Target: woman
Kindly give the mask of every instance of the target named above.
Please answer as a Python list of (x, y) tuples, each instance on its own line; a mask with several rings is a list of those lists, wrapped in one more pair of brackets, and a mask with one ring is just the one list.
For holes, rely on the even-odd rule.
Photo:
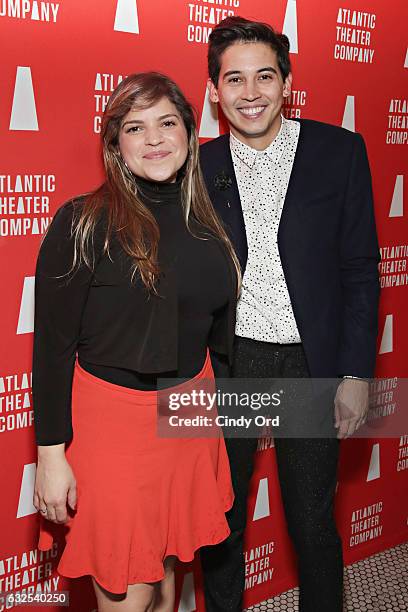
[(208, 348), (231, 359), (239, 268), (233, 249), (209, 202), (198, 163), (198, 144), (193, 111), (174, 81), (156, 72), (128, 76), (111, 95), (102, 122), (102, 139), (106, 181), (96, 192), (65, 204), (57, 212), (41, 246), (36, 271), (36, 301), (33, 370), (33, 391), (38, 463), (33, 505), (41, 512), (39, 548), (47, 551), (53, 543), (54, 522), (65, 525), (66, 545), (57, 569), (67, 578), (91, 574), (100, 612), (114, 610), (173, 610), (174, 597), (173, 567), (176, 557), (188, 562), (200, 546), (218, 543), (230, 534), (224, 514), (234, 503), (224, 438), (161, 438), (156, 434), (158, 379), (178, 376), (188, 381), (170, 389), (180, 391), (213, 375)]

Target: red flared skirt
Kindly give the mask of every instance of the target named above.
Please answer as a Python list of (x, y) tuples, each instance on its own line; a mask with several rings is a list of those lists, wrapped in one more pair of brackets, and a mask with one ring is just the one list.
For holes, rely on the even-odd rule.
[[(163, 560), (168, 556), (175, 555), (182, 561), (192, 561), (196, 550), (203, 546), (219, 543), (231, 533), (224, 513), (232, 507), (234, 498), (224, 437), (166, 438), (157, 436), (157, 392), (133, 390), (104, 381), (88, 373), (76, 363), (72, 389), (72, 418), (74, 437), (65, 454), (77, 481), (77, 504), (75, 512), (64, 525), (57, 525), (40, 516), (39, 549), (44, 551), (52, 548), (54, 535), (65, 532), (65, 546), (56, 570), (63, 576), (72, 578), (91, 574), (103, 588), (115, 593), (126, 592), (128, 584), (159, 581), (164, 578)], [(172, 388), (182, 392), (184, 385), (200, 379), (214, 377), (208, 353), (205, 363), (200, 373), (192, 380)]]

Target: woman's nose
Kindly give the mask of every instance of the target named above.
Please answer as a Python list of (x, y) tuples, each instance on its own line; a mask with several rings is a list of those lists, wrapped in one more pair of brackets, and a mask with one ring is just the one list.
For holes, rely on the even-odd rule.
[(156, 146), (162, 142), (163, 141), (163, 137), (159, 129), (157, 128), (150, 128), (145, 130), (145, 144), (149, 145)]

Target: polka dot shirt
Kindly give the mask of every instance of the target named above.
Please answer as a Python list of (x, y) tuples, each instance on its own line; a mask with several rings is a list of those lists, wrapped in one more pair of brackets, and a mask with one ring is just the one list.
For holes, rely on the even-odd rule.
[(236, 334), (256, 340), (277, 343), (294, 343), (301, 342), (286, 283), (278, 250), (277, 237), (279, 224), (298, 142), (300, 127), (298, 122), (288, 120), (282, 116), (282, 123), (279, 133), (271, 144), (262, 152), (245, 145), (230, 133), (230, 144), (233, 162), (238, 185), (246, 230), (248, 246), (248, 258), (243, 280), (242, 290), (237, 310)]

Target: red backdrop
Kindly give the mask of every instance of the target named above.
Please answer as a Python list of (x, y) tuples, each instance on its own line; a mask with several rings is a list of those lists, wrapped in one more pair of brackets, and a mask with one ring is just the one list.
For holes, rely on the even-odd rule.
[[(208, 0), (62, 0), (58, 2), (19, 0), (0, 0), (1, 79), (0, 100), (1, 165), (0, 170), (0, 240), (2, 296), (1, 334), (3, 350), (0, 360), (1, 503), (0, 592), (70, 588), (72, 609), (88, 612), (96, 606), (88, 578), (68, 583), (54, 572), (61, 545), (48, 556), (36, 551), (37, 515), (32, 503), (36, 452), (32, 428), (31, 363), (33, 320), (33, 278), (40, 239), (57, 208), (70, 196), (92, 189), (102, 180), (98, 134), (102, 110), (111, 92), (122, 77), (135, 71), (160, 70), (175, 78), (198, 110), (201, 138), (210, 138), (225, 130), (223, 119), (218, 120), (206, 99), (206, 44), (211, 27), (229, 13), (269, 22), (290, 36), (294, 74), (294, 91), (286, 114), (290, 117), (307, 117), (322, 120), (361, 132), (367, 143), (373, 178), (377, 224), (382, 255), (380, 267), (382, 287), (377, 374), (397, 388), (381, 400), (384, 409), (402, 411), (395, 398), (399, 383), (392, 378), (404, 376), (408, 338), (408, 319), (404, 313), (407, 297), (408, 224), (404, 212), (404, 181), (408, 135), (406, 87), (408, 60), (404, 26), (407, 19), (406, 1), (342, 0)], [(342, 443), (337, 502), (338, 521), (343, 539), (346, 564), (407, 539), (407, 500), (408, 435), (392, 439), (349, 440)], [(271, 440), (265, 440), (260, 447), (249, 500), (249, 523), (246, 547), (246, 604), (252, 604), (297, 584), (293, 553), (286, 534)], [(197, 562), (177, 570), (177, 609), (184, 612), (203, 610), (200, 573)]]

